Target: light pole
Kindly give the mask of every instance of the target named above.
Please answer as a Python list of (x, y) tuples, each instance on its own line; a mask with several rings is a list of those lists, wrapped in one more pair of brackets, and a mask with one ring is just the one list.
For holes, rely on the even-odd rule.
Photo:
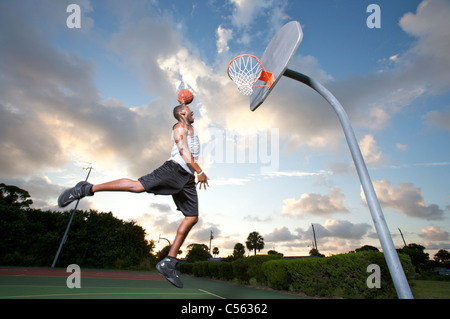
[[(70, 219), (62, 239), (59, 247), (56, 254), (52, 264), (50, 268), (54, 268), (57, 261), (62, 248), (67, 239), (69, 230), (73, 219), (76, 212), (77, 207), (79, 203), (80, 199), (78, 199), (74, 208)], [(86, 177), (85, 181), (87, 181), (90, 175), (92, 168), (92, 164), (90, 167), (86, 168), (88, 171), (87, 177)]]

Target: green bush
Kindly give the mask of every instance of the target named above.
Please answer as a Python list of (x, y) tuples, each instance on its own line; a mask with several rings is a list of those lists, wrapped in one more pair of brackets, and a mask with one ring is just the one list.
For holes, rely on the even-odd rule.
[(179, 264), (178, 268), (181, 273), (187, 274), (191, 275), (193, 272), (193, 263), (183, 263)]
[(246, 259), (248, 263), (248, 267), (247, 274), (249, 278), (255, 278), (256, 282), (259, 284), (267, 285), (267, 278), (263, 271), (262, 266), (265, 262), (272, 260), (278, 260), (282, 258), (282, 255), (276, 254), (272, 254), (270, 255), (259, 255), (253, 256), (246, 258)]
[(241, 258), (232, 262), (233, 273), (235, 278), (240, 282), (245, 284), (249, 284), (250, 277), (248, 273), (249, 265), (248, 258)]
[[(247, 284), (253, 278), (260, 284), (267, 285), (275, 289), (298, 291), (310, 296), (356, 298), (396, 298), (396, 292), (383, 254), (375, 251), (367, 251), (363, 252), (342, 254), (324, 258), (308, 258), (289, 260), (283, 260), (279, 255), (260, 255), (239, 259), (233, 262), (225, 262), (207, 261), (192, 263), (185, 263), (180, 265), (180, 272), (200, 277), (208, 277), (223, 280), (231, 280), (236, 279), (240, 282)], [(367, 277), (372, 274), (367, 272), (367, 267), (372, 264), (379, 265), (381, 274), (380, 280), (381, 288), (367, 288)], [(399, 254), (400, 259), (406, 274), (411, 273), (414, 268), (408, 255)]]
[(264, 273), (266, 277), (269, 286), (275, 289), (284, 290), (288, 290), (290, 285), (291, 280), (289, 272), (287, 270), (287, 264), (291, 261), (287, 260), (271, 260), (263, 263), (261, 269)]
[(232, 280), (234, 276), (232, 264), (228, 262), (217, 262), (218, 264), (218, 269), (219, 279), (224, 280)]
[[(325, 258), (308, 258), (292, 260), (275, 260), (264, 263), (262, 269), (268, 280), (269, 286), (276, 289), (291, 289), (295, 291), (299, 291), (311, 296), (355, 298), (395, 298), (396, 294), (390, 274), (383, 254), (379, 252), (370, 251), (366, 252), (343, 254), (337, 255)], [(380, 266), (381, 278), (380, 277), (381, 288), (368, 288), (366, 282), (370, 273), (367, 273), (367, 267), (371, 264), (376, 264)], [(403, 267), (406, 273), (410, 273), (413, 267), (408, 256), (404, 255), (400, 255), (400, 259)]]
[(208, 265), (208, 273), (210, 278), (219, 279), (219, 262), (209, 262)]
[(211, 262), (207, 261), (199, 261), (201, 262), (197, 262), (193, 263), (193, 269), (192, 269), (194, 277), (209, 277), (209, 273), (208, 264)]

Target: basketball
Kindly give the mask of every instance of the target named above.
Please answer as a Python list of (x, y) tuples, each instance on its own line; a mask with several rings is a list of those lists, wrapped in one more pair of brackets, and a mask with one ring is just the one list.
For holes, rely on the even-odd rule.
[(194, 97), (191, 91), (187, 89), (183, 89), (178, 93), (177, 100), (182, 104), (186, 104), (184, 105), (190, 104), (193, 100)]

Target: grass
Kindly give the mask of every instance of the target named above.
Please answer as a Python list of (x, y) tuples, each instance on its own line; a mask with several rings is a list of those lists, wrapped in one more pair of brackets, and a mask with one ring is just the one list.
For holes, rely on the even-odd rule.
[(450, 281), (441, 281), (419, 280), (411, 280), (411, 289), (415, 298), (418, 299), (450, 299)]

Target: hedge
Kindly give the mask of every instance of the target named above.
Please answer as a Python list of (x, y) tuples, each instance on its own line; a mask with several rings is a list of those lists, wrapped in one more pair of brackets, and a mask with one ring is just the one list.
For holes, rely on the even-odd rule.
[(193, 263), (185, 263), (180, 265), (180, 273), (191, 274), (197, 277), (206, 277), (223, 280), (231, 280), (235, 279), (241, 283), (248, 284), (251, 278), (255, 279), (258, 284), (267, 285), (267, 278), (262, 269), (262, 264), (267, 261), (274, 260), (282, 258), (282, 255), (258, 255), (245, 258), (241, 258), (232, 262), (205, 261)]
[[(305, 293), (310, 296), (329, 297), (358, 298), (396, 298), (396, 292), (383, 253), (370, 251), (365, 252), (342, 254), (324, 258), (308, 258), (292, 260), (288, 260), (270, 261), (263, 264), (262, 269), (267, 278), (269, 287), (277, 289), (288, 290)], [(371, 264), (377, 264), (380, 268), (380, 280), (381, 288), (367, 288), (367, 277), (372, 274), (367, 272), (367, 267)], [(411, 273), (414, 269), (409, 256), (400, 254), (399, 257), (406, 274)]]
[[(278, 255), (259, 255), (246, 258), (242, 258), (232, 262), (216, 261), (207, 261), (181, 264), (179, 269), (181, 273), (189, 274), (199, 277), (207, 277), (222, 280), (236, 280), (241, 283), (248, 284), (252, 278), (259, 284), (266, 285), (277, 290), (286, 290), (303, 293), (309, 296), (326, 297), (361, 298), (396, 298), (397, 296), (383, 253), (371, 251), (336, 255), (324, 258), (316, 257), (288, 260), (283, 259)], [(380, 280), (381, 288), (367, 288), (367, 278), (372, 274), (367, 272), (367, 267), (372, 264), (380, 266)], [(400, 260), (407, 275), (412, 273), (414, 268), (408, 255), (399, 254)]]

